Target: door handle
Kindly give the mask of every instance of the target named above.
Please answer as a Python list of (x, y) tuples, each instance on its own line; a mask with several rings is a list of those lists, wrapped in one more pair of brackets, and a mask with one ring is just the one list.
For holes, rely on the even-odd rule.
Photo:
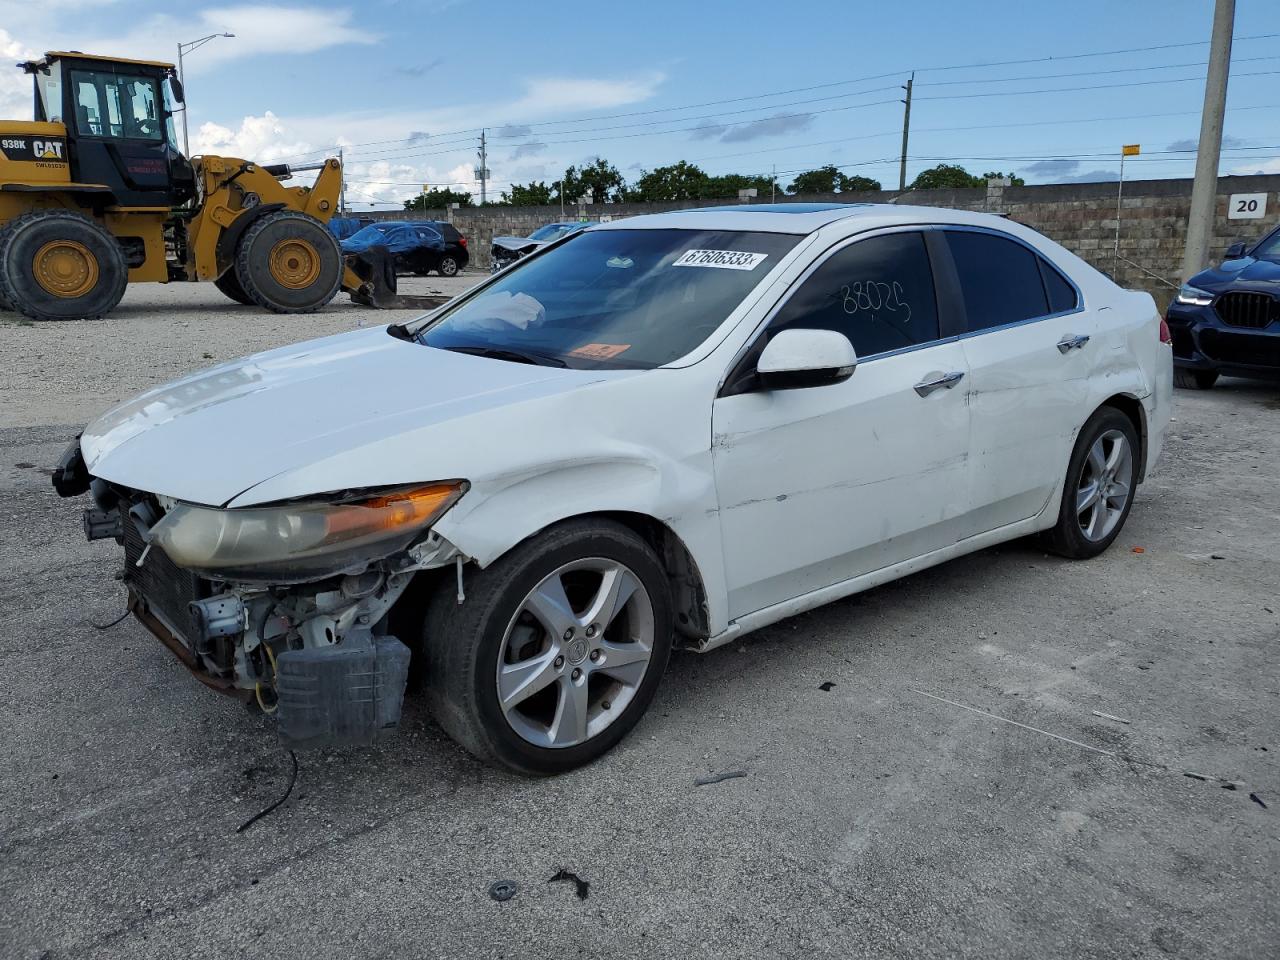
[(1066, 336), (1056, 344), (1059, 352), (1065, 355), (1073, 349), (1082, 349), (1089, 342), (1090, 338), (1088, 335)]
[(941, 388), (950, 389), (963, 378), (964, 374), (961, 370), (943, 374), (934, 379), (918, 383), (913, 387), (919, 396), (924, 397)]

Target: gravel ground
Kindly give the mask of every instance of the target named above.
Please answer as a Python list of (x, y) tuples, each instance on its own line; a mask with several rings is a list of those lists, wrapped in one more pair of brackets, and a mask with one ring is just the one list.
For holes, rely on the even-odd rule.
[[(316, 314), (276, 315), (230, 302), (210, 283), (168, 284), (140, 284), (129, 288), (120, 306), (107, 320), (35, 324), (9, 312), (0, 311), (0, 342), (3, 346), (3, 362), (0, 366), (0, 428), (33, 424), (74, 424), (82, 426), (112, 403), (196, 369), (272, 347), (339, 332), (361, 325), (400, 321), (420, 315), (423, 309), (374, 310), (351, 303), (343, 292)], [(398, 285), (401, 296), (458, 295), (488, 275), (474, 271), (454, 277), (400, 277)]]
[[(140, 292), (108, 322), (29, 327), (0, 322), (0, 544), (0, 957), (691, 957), (1266, 957), (1280, 944), (1280, 737), (1278, 709), (1280, 388), (1227, 380), (1209, 393), (1182, 393), (1165, 455), (1113, 550), (1090, 563), (1061, 562), (1024, 541), (983, 552), (781, 623), (708, 655), (677, 654), (651, 711), (628, 740), (592, 767), (550, 780), (521, 780), (481, 766), (452, 745), (411, 700), (400, 737), (375, 750), (303, 753), (292, 799), (242, 834), (235, 828), (282, 794), (290, 770), (267, 722), (202, 688), (133, 621), (100, 631), (122, 611), (118, 547), (82, 540), (78, 502), (57, 499), (46, 473), (77, 426), (114, 400), (215, 359), (393, 316), (335, 306), (313, 318), (266, 317), (222, 303), (209, 287)], [(550, 878), (563, 868), (589, 882), (586, 898)], [(495, 903), (487, 888), (500, 879), (519, 885), (514, 899)], [(702, 787), (694, 779), (731, 770), (747, 775)]]

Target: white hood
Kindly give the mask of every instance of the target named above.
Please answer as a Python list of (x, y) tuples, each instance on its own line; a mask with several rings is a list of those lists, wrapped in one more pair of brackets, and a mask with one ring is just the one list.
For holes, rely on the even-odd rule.
[[(413, 461), (415, 471), (422, 469), (424, 429), (526, 401), (563, 393), (619, 374), (532, 366), (445, 351), (394, 338), (379, 326), (299, 344), (223, 364), (148, 391), (104, 414), (86, 428), (80, 443), (90, 474), (123, 485), (200, 504), (225, 505), (265, 480), (339, 458), (360, 460), (362, 450), (378, 449), (382, 463), (365, 460), (360, 471), (369, 486), (447, 478), (421, 475), (405, 478), (398, 462)], [(340, 478), (332, 471), (318, 471), (308, 494), (342, 488), (325, 483)], [(450, 467), (457, 467), (456, 428), (451, 433)], [(395, 455), (396, 437), (413, 447)]]

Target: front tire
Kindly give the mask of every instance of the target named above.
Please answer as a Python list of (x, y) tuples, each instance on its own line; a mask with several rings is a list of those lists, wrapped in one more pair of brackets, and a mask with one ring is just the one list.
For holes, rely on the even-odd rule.
[(1045, 534), (1046, 545), (1055, 553), (1073, 559), (1091, 558), (1105, 551), (1120, 533), (1131, 509), (1137, 485), (1139, 448), (1138, 436), (1131, 419), (1112, 406), (1097, 410), (1081, 430), (1070, 460), (1057, 524)]
[(53, 209), (32, 211), (9, 222), (0, 233), (0, 300), (29, 319), (49, 321), (102, 318), (118, 305), (128, 282), (128, 270), (122, 250), (111, 233), (98, 223), (75, 211)]
[(420, 651), (425, 657), (426, 690), (430, 709), (447, 733), (477, 758), (525, 775), (550, 775), (587, 764), (613, 747), (635, 725), (653, 697), (670, 655), (673, 623), (666, 574), (652, 548), (628, 528), (603, 519), (566, 522), (522, 544), (485, 569), (471, 571), (465, 581), (465, 602), (457, 604), (453, 580), (444, 577), (428, 608)]
[(250, 226), (238, 243), (235, 270), (240, 287), (259, 306), (277, 313), (313, 313), (333, 299), (340, 285), (343, 273), (343, 262), (340, 247), (332, 232), (317, 220), (301, 212), (282, 210), (264, 215)]
[(1211, 389), (1217, 382), (1219, 375), (1216, 371), (1210, 371), (1192, 370), (1175, 366), (1174, 373), (1174, 385), (1180, 388), (1206, 390)]

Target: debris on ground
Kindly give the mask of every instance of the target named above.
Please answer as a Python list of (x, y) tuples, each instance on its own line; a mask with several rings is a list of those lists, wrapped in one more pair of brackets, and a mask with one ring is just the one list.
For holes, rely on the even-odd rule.
[(695, 779), (695, 785), (700, 786), (710, 785), (737, 778), (745, 778), (748, 773), (744, 770), (735, 770), (699, 778)]
[(1128, 725), (1131, 721), (1123, 718), (1096, 710), (1090, 712), (1095, 716)]
[(1192, 772), (1184, 772), (1184, 776), (1204, 782), (1207, 782), (1213, 778), (1209, 776)]
[(1249, 799), (1256, 803), (1264, 809), (1268, 809), (1268, 806), (1256, 792), (1250, 792)]
[(835, 683), (831, 681), (825, 681), (819, 685), (819, 690), (826, 692), (830, 691), (835, 685)]
[(584, 880), (574, 873), (561, 868), (556, 874), (547, 881), (548, 883), (563, 882), (574, 884), (577, 897), (581, 900), (588, 899), (590, 883)]
[(490, 897), (497, 902), (504, 902), (513, 898), (516, 894), (518, 890), (518, 886), (515, 881), (505, 880), (499, 880), (490, 885), (488, 892)]
[(1136, 546), (1131, 549), (1134, 554), (1145, 554), (1145, 548), (1140, 546)]
[(245, 822), (236, 829), (237, 834), (242, 833), (258, 821), (274, 811), (287, 801), (293, 790), (296, 783), (298, 772), (298, 763), (296, 755), (293, 750), (288, 750), (288, 754), (291, 760), (292, 766), (289, 782), (283, 795), (277, 800)]
[(1216, 560), (1223, 560), (1227, 558), (1223, 555), (1214, 553), (1210, 555), (1211, 559)]

